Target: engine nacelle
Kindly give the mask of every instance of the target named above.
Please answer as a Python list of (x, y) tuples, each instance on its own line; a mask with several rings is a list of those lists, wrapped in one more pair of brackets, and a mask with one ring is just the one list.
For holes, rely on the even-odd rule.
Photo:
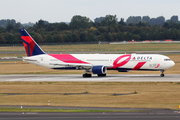
[(108, 69), (104, 66), (93, 66), (92, 69), (92, 73), (95, 74), (106, 74), (107, 70)]

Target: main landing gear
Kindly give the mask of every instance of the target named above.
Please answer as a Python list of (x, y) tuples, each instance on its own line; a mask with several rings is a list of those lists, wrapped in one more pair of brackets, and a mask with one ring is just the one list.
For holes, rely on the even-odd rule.
[(105, 74), (97, 74), (99, 78), (100, 77), (105, 77), (107, 75)]
[(88, 73), (84, 74), (83, 73), (83, 77), (92, 77), (92, 75), (90, 74), (86, 74)]
[(164, 70), (160, 71), (163, 73), (159, 76), (164, 77)]
[[(81, 76), (85, 77), (92, 77), (92, 75), (87, 73), (86, 73)], [(98, 77), (105, 77), (107, 75), (105, 74), (97, 74)]]
[(89, 73), (91, 73), (90, 69), (86, 69), (85, 72), (86, 73), (81, 76), (85, 78), (86, 77), (91, 77), (93, 76)]
[[(86, 77), (92, 77), (91, 71), (88, 69), (84, 72), (86, 73), (81, 76), (85, 78)], [(105, 77), (107, 75), (105, 74), (97, 74), (98, 77)]]

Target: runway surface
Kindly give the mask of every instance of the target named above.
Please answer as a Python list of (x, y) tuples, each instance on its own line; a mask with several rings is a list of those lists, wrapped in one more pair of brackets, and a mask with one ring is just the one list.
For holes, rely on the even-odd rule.
[(28, 120), (64, 120), (179, 120), (180, 118), (180, 113), (176, 112), (170, 113), (162, 113), (164, 112), (156, 113), (151, 113), (146, 112), (142, 113), (104, 113), (100, 112), (102, 113), (0, 113), (0, 120), (5, 120), (3, 119), (10, 120), (15, 120), (19, 119)]
[[(23, 106), (23, 108), (27, 108), (46, 109), (72, 109), (91, 110), (120, 110), (135, 111), (133, 112), (113, 112), (107, 113), (109, 112), (88, 113), (48, 113), (28, 112), (16, 112), (18, 113), (10, 112), (11, 113), (4, 112), (0, 112), (0, 120), (5, 119), (9, 120), (22, 119), (30, 120), (34, 119), (39, 120), (59, 120), (63, 119), (68, 120), (86, 120), (84, 119), (93, 120), (117, 120), (121, 119), (130, 120), (179, 120), (180, 118), (180, 111), (173, 110), (167, 109), (146, 109), (138, 108), (140, 109), (132, 108), (98, 108), (78, 107), (70, 107), (50, 106)], [(0, 108), (4, 107), (13, 108), (20, 108), (20, 106), (0, 106)]]
[(59, 74), (53, 75), (34, 75), (24, 74), (22, 75), (0, 75), (0, 82), (9, 81), (22, 81), (27, 82), (25, 81), (31, 82), (29, 81), (35, 82), (52, 81), (52, 82), (61, 81), (68, 81), (85, 82), (121, 82), (180, 82), (180, 75), (174, 74), (168, 74), (164, 76), (166, 77), (160, 77), (160, 75), (158, 74), (109, 74), (105, 77), (98, 77), (95, 75), (94, 75), (90, 78), (83, 78), (81, 74), (73, 75), (75, 74), (66, 75), (62, 74), (64, 75)]

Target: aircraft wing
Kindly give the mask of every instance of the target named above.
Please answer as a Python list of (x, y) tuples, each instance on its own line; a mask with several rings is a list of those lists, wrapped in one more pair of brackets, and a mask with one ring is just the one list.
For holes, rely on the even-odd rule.
[[(92, 68), (93, 66), (97, 66), (98, 65), (88, 64), (74, 63), (59, 63), (51, 62), (53, 63), (49, 63), (49, 65), (59, 66), (72, 67), (79, 67)], [(111, 65), (101, 65), (106, 67), (108, 68), (111, 67), (114, 67)]]
[(90, 67), (90, 68), (94, 66), (91, 64), (87, 64), (73, 63), (49, 63), (49, 65), (60, 66), (74, 67)]

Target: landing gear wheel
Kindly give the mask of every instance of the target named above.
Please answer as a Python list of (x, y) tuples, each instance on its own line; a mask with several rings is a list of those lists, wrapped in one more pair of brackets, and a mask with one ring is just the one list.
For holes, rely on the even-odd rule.
[(159, 75), (162, 77), (164, 77), (164, 74)]
[(164, 77), (164, 70), (160, 71), (163, 73), (159, 76)]
[(92, 75), (90, 74), (83, 74), (83, 77), (92, 77)]
[(97, 74), (99, 78), (100, 77), (105, 77), (107, 75), (105, 74)]

